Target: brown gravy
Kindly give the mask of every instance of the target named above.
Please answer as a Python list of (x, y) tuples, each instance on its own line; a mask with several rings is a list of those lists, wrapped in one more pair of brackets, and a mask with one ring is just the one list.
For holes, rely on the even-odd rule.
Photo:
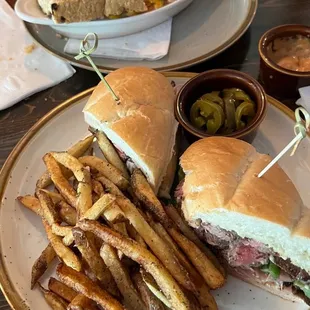
[(280, 66), (284, 68), (289, 70), (301, 72), (305, 72), (310, 71), (310, 39), (308, 36), (299, 35), (290, 37), (277, 38), (267, 46), (267, 56), (274, 62)]

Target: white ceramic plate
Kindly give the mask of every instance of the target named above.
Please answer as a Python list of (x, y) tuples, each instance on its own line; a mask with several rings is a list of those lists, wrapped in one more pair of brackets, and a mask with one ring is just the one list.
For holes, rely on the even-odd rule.
[[(218, 54), (230, 46), (240, 38), (250, 25), (255, 15), (257, 7), (258, 0), (194, 0), (192, 4), (185, 10), (176, 16), (173, 20), (173, 24), (170, 49), (167, 56), (157, 61), (134, 61), (116, 60), (99, 57), (93, 57), (94, 62), (99, 68), (101, 72), (106, 72), (127, 66), (144, 66), (152, 68), (159, 71), (174, 71), (194, 65), (204, 61)], [(48, 26), (25, 23), (26, 27), (34, 39), (41, 45), (56, 56), (68, 61), (73, 64), (83, 68), (92, 70), (92, 68), (86, 60), (76, 61), (73, 55), (65, 54), (64, 49), (67, 40), (58, 36), (54, 30)]]
[(88, 32), (96, 32), (99, 38), (110, 38), (128, 35), (142, 31), (160, 24), (165, 21), (174, 16), (187, 7), (193, 0), (178, 0), (159, 9), (154, 11), (145, 13), (135, 16), (124, 18), (111, 20), (107, 19), (103, 20), (87, 22), (64, 24), (56, 24), (48, 17), (43, 13), (38, 5), (37, 0), (17, 0), (15, 7), (16, 14), (23, 20), (31, 23), (51, 26), (59, 34), (72, 38), (83, 39)]
[[(33, 310), (49, 310), (41, 293), (37, 290), (30, 291), (30, 276), (32, 264), (46, 245), (47, 241), (40, 219), (30, 211), (23, 208), (14, 199), (19, 195), (33, 193), (36, 181), (44, 170), (44, 165), (41, 159), (46, 152), (53, 150), (64, 150), (87, 134), (87, 126), (83, 120), (82, 110), (91, 92), (86, 91), (57, 107), (37, 123), (21, 141), (13, 151), (3, 168), (0, 177), (0, 196), (2, 204), (0, 211), (1, 246), (0, 261), (0, 280), (3, 290), (14, 309), (23, 310), (29, 308)], [(293, 303), (281, 299), (236, 279), (230, 277), (226, 286), (214, 292), (220, 310), (304, 310), (308, 308), (303, 304)], [(291, 118), (293, 114), (289, 109), (273, 99), (269, 98), (270, 106), (266, 117), (254, 142), (259, 151), (274, 155), (292, 138), (294, 122)], [(294, 159), (287, 156), (279, 163), (292, 179), (297, 187), (305, 203), (310, 206), (310, 194), (308, 186), (310, 178), (310, 139), (308, 138), (302, 143)], [(174, 73), (169, 78), (175, 81), (177, 85), (183, 84), (194, 74)]]

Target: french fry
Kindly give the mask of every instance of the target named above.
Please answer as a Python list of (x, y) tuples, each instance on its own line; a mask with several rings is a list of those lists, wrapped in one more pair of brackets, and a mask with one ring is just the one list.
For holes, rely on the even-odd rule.
[(59, 213), (59, 215), (63, 222), (67, 223), (68, 225), (75, 226), (75, 225), (77, 221), (77, 215), (76, 210), (64, 201), (60, 201), (56, 206), (56, 209)]
[[(51, 191), (44, 189), (42, 189), (40, 190), (48, 194), (52, 200), (54, 204), (56, 204), (60, 202), (61, 201), (63, 201), (63, 198), (59, 193)], [(37, 193), (38, 188), (36, 191)], [(57, 190), (56, 187), (55, 189)]]
[(99, 181), (92, 179), (91, 181), (92, 187), (92, 189), (100, 198), (103, 193), (104, 195), (104, 189), (102, 185)]
[(141, 236), (151, 249), (164, 265), (171, 273), (176, 280), (185, 288), (191, 291), (195, 288), (185, 268), (181, 264), (171, 249), (157, 234), (150, 226), (135, 206), (128, 199), (124, 198), (118, 197), (116, 201), (132, 225)]
[(101, 176), (96, 179), (97, 180), (101, 183), (103, 187), (105, 192), (110, 193), (116, 196), (124, 196), (124, 195), (115, 184), (105, 177), (103, 176)]
[(43, 216), (43, 212), (41, 209), (40, 203), (38, 199), (35, 197), (30, 195), (27, 195), (23, 196), (19, 196), (18, 195), (17, 200), (22, 203), (23, 207), (24, 206), (35, 213), (41, 217)]
[(213, 254), (211, 250), (208, 249), (206, 245), (202, 243), (202, 242), (194, 232), (183, 219), (182, 217), (174, 206), (170, 205), (165, 207), (165, 210), (168, 215), (171, 219), (185, 236), (199, 247), (201, 251), (203, 251), (212, 262), (221, 272), (225, 277), (226, 273), (223, 267), (219, 262), (215, 255)]
[(163, 304), (149, 289), (143, 280), (142, 275), (138, 272), (133, 275), (133, 280), (141, 296), (141, 297), (145, 304), (147, 310), (165, 310), (165, 308)]
[(115, 203), (116, 199), (113, 195), (109, 194), (105, 194), (89, 209), (88, 209), (82, 217), (83, 218), (94, 220), (97, 220), (102, 214), (104, 212), (109, 208)]
[(145, 306), (135, 288), (126, 269), (124, 268), (119, 259), (115, 249), (108, 244), (104, 244), (100, 251), (100, 255), (111, 272), (114, 279), (124, 299), (124, 305), (130, 309), (144, 310)]
[(68, 203), (73, 206), (76, 206), (77, 202), (77, 195), (76, 193), (68, 181), (64, 176), (61, 171), (60, 166), (54, 158), (50, 153), (47, 153), (43, 158), (44, 161), (52, 181), (61, 194)]
[[(82, 218), (86, 219), (97, 220), (103, 213), (105, 211), (114, 203), (116, 198), (113, 195), (109, 194), (104, 194), (91, 208), (86, 211)], [(64, 245), (69, 246), (73, 243), (74, 239), (72, 233), (70, 233), (64, 237), (63, 240)]]
[(138, 199), (156, 216), (158, 220), (159, 220), (166, 226), (170, 226), (170, 222), (162, 205), (154, 193), (154, 192), (144, 176), (140, 170), (135, 169), (132, 174), (131, 178), (131, 182), (133, 190)]
[(191, 241), (184, 236), (175, 229), (169, 229), (169, 233), (178, 245), (187, 255), (189, 259), (199, 272), (212, 290), (220, 287), (224, 285), (225, 279), (221, 272), (217, 269), (211, 261), (196, 245), (196, 244)]
[(47, 290), (40, 284), (40, 290), (41, 290), (43, 294), (45, 299), (50, 306), (53, 310), (66, 310), (68, 305), (62, 298), (54, 293)]
[(143, 239), (138, 233), (132, 225), (128, 222), (126, 224), (126, 228), (130, 238), (136, 241), (141, 245), (146, 248), (147, 248), (147, 246), (144, 240)]
[(98, 310), (94, 302), (82, 294), (78, 294), (71, 302), (68, 306), (67, 309), (68, 310)]
[(126, 166), (122, 160), (120, 158), (117, 152), (112, 144), (109, 140), (104, 133), (97, 130), (97, 131), (94, 132), (95, 137), (97, 138), (97, 142), (99, 146), (99, 147), (107, 161), (119, 170), (128, 181), (129, 179), (129, 175)]
[(111, 294), (118, 297), (119, 293), (116, 284), (109, 270), (102, 259), (97, 251), (95, 244), (92, 242), (91, 238), (88, 238), (85, 232), (79, 228), (74, 228), (73, 231), (74, 240), (77, 247), (90, 268), (94, 273), (102, 285), (104, 289), (105, 289)]
[(143, 268), (153, 276), (156, 282), (172, 306), (173, 310), (190, 310), (191, 308), (188, 300), (177, 283), (168, 271), (152, 253), (133, 240), (125, 237), (109, 228), (102, 225), (95, 221), (83, 220), (76, 225), (86, 231), (92, 232), (99, 237), (106, 243), (116, 248), (122, 252), (127, 256), (138, 263), (143, 266)]
[(32, 268), (31, 279), (31, 289), (33, 289), (35, 285), (38, 281), (43, 275), (50, 265), (52, 261), (56, 258), (56, 253), (53, 248), (51, 244), (48, 244), (48, 245), (43, 251), (39, 257), (35, 262)]
[(120, 208), (116, 203), (113, 203), (109, 208), (104, 211), (103, 215), (106, 220), (110, 223), (120, 223), (126, 221), (126, 218), (123, 212)]
[(201, 276), (191, 264), (180, 250), (171, 237), (165, 229), (160, 223), (156, 223), (149, 218), (149, 223), (162, 239), (166, 241), (168, 245), (172, 248), (175, 254), (179, 260), (189, 273), (194, 283), (196, 288), (194, 293), (199, 302), (202, 307), (208, 307), (209, 310), (216, 310), (217, 306), (213, 296), (209, 293), (209, 288), (204, 280)]
[(78, 293), (68, 286), (63, 283), (52, 277), (49, 279), (48, 286), (49, 290), (53, 292), (58, 295), (65, 300), (70, 303), (78, 294)]
[[(119, 222), (121, 223), (117, 223), (110, 225), (114, 230), (118, 232), (127, 237), (128, 237), (128, 231), (127, 233), (126, 223), (124, 222)], [(120, 260), (123, 258), (123, 253), (119, 251), (118, 252), (118, 256)]]
[(84, 295), (90, 299), (98, 303), (103, 309), (110, 310), (125, 310), (125, 308), (115, 299), (105, 291), (99, 287), (96, 283), (92, 281), (83, 274), (63, 264), (59, 264), (57, 268), (57, 274), (61, 281), (78, 292)]
[(82, 166), (78, 159), (67, 153), (59, 153), (53, 152), (49, 154), (51, 154), (55, 160), (64, 166), (72, 171), (75, 177), (79, 182), (77, 190), (77, 197), (75, 206), (77, 210), (78, 215), (79, 219), (92, 205), (92, 192), (90, 172)]
[(62, 236), (63, 237), (71, 234), (71, 231), (72, 227), (68, 226), (60, 226), (61, 220), (58, 213), (57, 213), (51, 198), (50, 197), (47, 193), (39, 189), (36, 193), (39, 199), (42, 211), (43, 211), (43, 217), (51, 227), (52, 228), (52, 232), (58, 236)]
[(125, 178), (119, 170), (110, 164), (106, 161), (94, 156), (84, 156), (79, 158), (80, 161), (83, 165), (88, 166), (92, 169), (94, 169), (99, 172), (99, 174), (105, 177), (111, 181), (122, 190), (126, 190), (128, 188), (129, 184), (128, 180)]
[(78, 258), (73, 252), (73, 251), (63, 244), (61, 237), (58, 236), (53, 233), (51, 228), (45, 220), (42, 220), (48, 238), (56, 253), (59, 258), (64, 261), (65, 264), (78, 271), (82, 270), (81, 269), (81, 263)]
[(47, 193), (41, 190), (38, 190), (36, 193), (37, 197), (38, 197), (43, 214), (43, 218), (47, 221), (50, 226), (54, 225), (52, 224), (60, 223), (60, 221), (61, 221), (59, 216), (55, 209), (54, 205), (51, 198), (50, 197)]
[(160, 289), (152, 276), (142, 269), (140, 269), (140, 274), (142, 277), (143, 282), (144, 282), (147, 287), (164, 305), (170, 309), (171, 308), (171, 304), (170, 303), (160, 290)]
[[(67, 152), (71, 155), (75, 157), (79, 157), (83, 155), (93, 142), (93, 137), (92, 135), (78, 142), (70, 148), (69, 148)], [(36, 184), (37, 188), (45, 188), (53, 183), (51, 179), (48, 171), (45, 171), (41, 177), (39, 179)], [(68, 178), (73, 174), (70, 170), (66, 169), (65, 170), (62, 166), (61, 169), (67, 179)]]

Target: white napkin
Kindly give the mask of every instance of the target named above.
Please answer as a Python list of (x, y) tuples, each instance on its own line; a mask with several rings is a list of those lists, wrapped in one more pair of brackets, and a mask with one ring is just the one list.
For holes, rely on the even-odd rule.
[(34, 43), (30, 36), (25, 29), (23, 24), (12, 9), (5, 0), (0, 0), (0, 31), (1, 35), (0, 48), (0, 110), (6, 109), (23, 99), (35, 93), (57, 84), (73, 75), (75, 71), (70, 65), (48, 53)]
[(305, 86), (307, 87), (300, 88), (299, 91), (301, 98), (297, 100), (296, 105), (302, 106), (303, 107), (308, 111), (310, 112), (310, 86)]
[[(97, 50), (91, 54), (93, 56), (97, 56), (114, 59), (133, 60), (157, 60), (162, 58), (168, 54), (170, 44), (172, 24), (172, 18), (167, 21), (159, 25), (136, 34), (116, 38), (106, 39), (100, 39)], [(67, 53), (75, 55), (79, 53), (80, 43), (82, 41), (75, 39), (69, 39), (66, 44), (64, 50)]]

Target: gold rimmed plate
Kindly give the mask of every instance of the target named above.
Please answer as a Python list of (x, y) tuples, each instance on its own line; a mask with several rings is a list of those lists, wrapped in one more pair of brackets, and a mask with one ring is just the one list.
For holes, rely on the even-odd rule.
[[(175, 71), (181, 69), (200, 63), (217, 55), (226, 49), (239, 39), (245, 32), (251, 24), (257, 9), (258, 0), (194, 0), (192, 4), (182, 12), (174, 18), (173, 23), (171, 43), (169, 53), (166, 57), (156, 61), (134, 61), (116, 60), (98, 57), (94, 57), (94, 60), (101, 72), (108, 72), (126, 66), (140, 66), (149, 67), (159, 71)], [(25, 22), (25, 26), (35, 41), (57, 57), (64, 59), (77, 66), (87, 69), (92, 70), (91, 66), (85, 61), (76, 61), (73, 56), (64, 52), (64, 47), (67, 39), (60, 37), (50, 26), (32, 24)]]
[[(1, 201), (0, 218), (0, 247), (0, 282), (4, 293), (13, 309), (20, 310), (30, 309), (35, 310), (48, 310), (49, 308), (38, 289), (30, 291), (31, 268), (35, 260), (48, 243), (40, 219), (34, 214), (22, 207), (16, 200), (16, 196), (33, 193), (36, 181), (45, 169), (42, 158), (46, 152), (64, 150), (74, 143), (87, 135), (87, 126), (83, 119), (82, 110), (93, 90), (90, 89), (68, 100), (50, 112), (34, 125), (14, 149), (4, 165), (0, 174), (0, 197)], [(229, 276), (227, 285), (223, 288), (213, 292), (220, 310), (248, 310), (250, 305), (251, 310), (271, 309), (292, 310), (299, 310), (308, 309), (305, 305), (286, 301)], [(260, 128), (254, 144), (260, 152), (268, 153), (273, 156), (282, 149), (294, 135), (294, 116), (293, 112), (276, 100), (268, 97), (269, 105), (267, 115)], [(308, 136), (300, 146), (297, 153), (293, 158), (288, 156), (281, 159), (280, 164), (292, 179), (300, 193), (306, 205), (310, 206), (310, 193), (308, 187), (310, 176), (310, 139)], [(195, 74), (187, 73), (169, 73), (165, 75), (179, 87), (189, 80)]]

